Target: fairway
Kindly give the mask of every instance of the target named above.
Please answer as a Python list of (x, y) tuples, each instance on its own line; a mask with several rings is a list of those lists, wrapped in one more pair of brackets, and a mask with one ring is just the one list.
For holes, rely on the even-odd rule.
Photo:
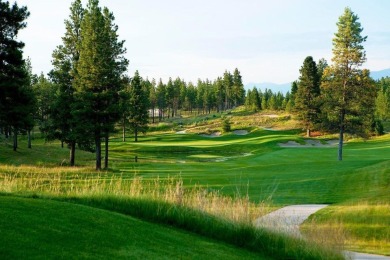
[[(325, 203), (330, 204), (342, 202), (349, 200), (386, 198), (390, 180), (388, 172), (390, 155), (390, 136), (386, 136), (367, 141), (352, 141), (345, 144), (344, 151), (345, 157), (343, 161), (337, 161), (337, 146), (285, 148), (278, 145), (292, 140), (303, 142), (302, 137), (297, 136), (294, 131), (275, 131), (257, 130), (245, 136), (227, 135), (211, 139), (192, 134), (169, 134), (143, 137), (139, 143), (124, 143), (114, 138), (110, 144), (112, 165), (113, 171), (131, 177), (135, 175), (150, 178), (173, 176), (181, 177), (187, 186), (198, 184), (205, 185), (210, 188), (219, 189), (225, 194), (233, 195), (238, 191), (248, 195), (254, 201), (260, 201), (271, 198), (273, 203), (284, 205), (295, 204)], [(138, 156), (138, 162), (134, 162), (134, 156)]]

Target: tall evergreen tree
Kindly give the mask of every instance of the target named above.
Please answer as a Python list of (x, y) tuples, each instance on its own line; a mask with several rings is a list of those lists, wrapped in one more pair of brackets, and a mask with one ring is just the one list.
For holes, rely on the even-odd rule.
[(149, 99), (152, 118), (152, 123), (156, 122), (155, 121), (155, 112), (157, 105), (157, 97), (156, 82), (154, 78), (151, 83), (151, 87), (149, 93)]
[(359, 69), (366, 60), (366, 56), (363, 45), (367, 37), (361, 35), (363, 29), (360, 24), (358, 16), (352, 12), (350, 8), (345, 8), (343, 15), (339, 17), (338, 25), (338, 30), (333, 39), (333, 64), (325, 69), (321, 86), (322, 98), (325, 104), (323, 108), (326, 113), (328, 120), (337, 126), (339, 133), (339, 141), (338, 160), (342, 160), (344, 136), (344, 132), (355, 132), (365, 126), (368, 121), (372, 120), (372, 114), (374, 109), (375, 89), (369, 77), (369, 72)]
[(35, 116), (37, 121), (40, 132), (46, 137), (47, 137), (49, 131), (53, 123), (51, 117), (53, 114), (53, 107), (55, 103), (56, 99), (57, 89), (56, 85), (51, 82), (41, 73), (33, 87), (37, 103)]
[(230, 72), (226, 71), (225, 72), (223, 76), (223, 84), (225, 97), (224, 106), (224, 110), (229, 109), (231, 108), (232, 100), (231, 101), (232, 95), (233, 81), (233, 77)]
[(237, 68), (234, 71), (233, 76), (232, 97), (234, 105), (237, 106), (242, 105), (244, 101), (245, 95), (245, 91), (244, 86), (242, 82), (242, 77), (240, 73)]
[(69, 18), (65, 22), (66, 33), (62, 38), (62, 45), (57, 46), (52, 55), (52, 62), (53, 68), (49, 75), (51, 79), (58, 87), (57, 95), (51, 111), (52, 124), (47, 138), (52, 139), (60, 139), (63, 145), (64, 141), (70, 149), (69, 160), (70, 167), (75, 165), (75, 159), (76, 143), (78, 142), (82, 148), (90, 148), (92, 140), (86, 133), (83, 126), (80, 127), (80, 122), (76, 117), (77, 113), (74, 112), (80, 104), (76, 104), (75, 93), (75, 79), (77, 75), (77, 65), (80, 56), (81, 34), (81, 24), (83, 19), (84, 9), (81, 4), (81, 0), (75, 0), (71, 5)]
[(160, 121), (164, 118), (164, 114), (167, 106), (166, 96), (166, 86), (167, 85), (163, 84), (161, 77), (157, 86), (156, 92), (157, 98), (157, 104), (159, 111), (159, 121)]
[(196, 100), (197, 92), (195, 87), (192, 82), (189, 82), (187, 89), (186, 100), (186, 102), (188, 106), (189, 111), (192, 113), (194, 108), (196, 107)]
[(20, 30), (26, 27), (26, 20), (29, 15), (26, 7), (19, 7), (15, 2), (11, 7), (8, 1), (4, 2), (0, 0), (0, 94), (0, 126), (6, 129), (7, 134), (12, 132), (13, 136), (13, 150), (16, 151), (18, 144), (18, 134), (22, 131), (31, 128), (32, 121), (32, 111), (35, 105), (33, 92), (30, 86), (30, 82), (28, 72), (26, 68), (22, 50), (25, 44), (16, 40), (18, 34)]
[(302, 66), (300, 70), (300, 76), (299, 80), (298, 89), (296, 93), (295, 102), (295, 106), (299, 115), (302, 120), (307, 131), (307, 137), (310, 137), (311, 130), (315, 125), (318, 121), (318, 116), (320, 112), (320, 109), (318, 97), (320, 94), (320, 85), (319, 76), (316, 63), (311, 56), (306, 57)]
[(96, 169), (101, 170), (101, 140), (104, 136), (105, 142), (105, 167), (108, 167), (108, 144), (109, 132), (114, 128), (114, 124), (119, 118), (119, 94), (121, 86), (121, 78), (127, 67), (128, 62), (123, 56), (126, 51), (124, 47), (124, 41), (119, 41), (117, 33), (118, 28), (114, 23), (114, 16), (107, 8), (101, 9), (98, 0), (89, 0), (81, 24), (81, 34), (80, 55), (77, 65), (77, 74), (75, 79), (75, 83), (77, 91), (77, 97), (83, 105), (77, 111), (78, 117), (86, 123), (84, 128), (88, 131), (93, 138), (95, 143), (96, 157)]
[(138, 133), (141, 132), (145, 133), (147, 129), (148, 119), (148, 112), (147, 97), (148, 99), (147, 93), (144, 92), (142, 86), (142, 79), (139, 75), (138, 71), (136, 71), (134, 76), (131, 81), (130, 90), (129, 116), (128, 119), (131, 127), (134, 132), (135, 143), (138, 141)]

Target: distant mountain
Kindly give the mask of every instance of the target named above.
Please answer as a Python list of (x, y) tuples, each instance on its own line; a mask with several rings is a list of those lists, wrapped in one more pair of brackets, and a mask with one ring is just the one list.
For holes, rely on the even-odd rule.
[[(263, 93), (266, 89), (270, 89), (275, 93), (280, 92), (284, 94), (284, 95), (289, 91), (291, 91), (291, 86), (292, 82), (289, 83), (279, 84), (267, 82), (260, 83), (256, 83), (250, 82), (252, 83), (245, 84), (244, 86), (246, 90), (251, 89), (255, 86), (257, 89), (262, 91)], [(390, 77), (390, 68), (388, 69), (377, 71), (371, 71), (370, 73), (371, 77), (375, 80), (379, 80), (383, 77)]]
[(371, 74), (371, 76), (374, 80), (378, 80), (382, 78), (383, 77), (390, 77), (390, 68), (388, 69), (387, 69), (379, 71), (371, 71), (370, 76)]
[(270, 89), (274, 93), (280, 92), (285, 95), (288, 91), (291, 91), (291, 83), (278, 84), (266, 82), (262, 82), (264, 83), (249, 83), (244, 85), (244, 87), (246, 90), (251, 89), (253, 89), (254, 85), (259, 91), (260, 89), (263, 93), (265, 90), (266, 89)]

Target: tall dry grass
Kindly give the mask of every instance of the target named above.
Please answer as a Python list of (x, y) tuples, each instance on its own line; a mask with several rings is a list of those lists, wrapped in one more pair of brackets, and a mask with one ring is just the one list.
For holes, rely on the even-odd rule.
[(223, 218), (237, 223), (250, 224), (257, 217), (264, 215), (270, 211), (270, 207), (264, 202), (256, 203), (250, 202), (248, 195), (231, 197), (224, 196), (218, 191), (210, 190), (197, 186), (190, 188), (185, 188), (183, 181), (180, 177), (169, 177), (165, 179), (158, 178), (150, 180), (135, 176), (130, 178), (106, 173), (97, 174), (84, 168), (45, 168), (25, 166), (0, 166), (0, 192), (7, 193), (26, 193), (56, 196), (76, 197), (79, 196), (85, 197), (98, 196), (115, 196), (123, 198), (141, 198), (169, 203), (180, 206), (184, 206)]

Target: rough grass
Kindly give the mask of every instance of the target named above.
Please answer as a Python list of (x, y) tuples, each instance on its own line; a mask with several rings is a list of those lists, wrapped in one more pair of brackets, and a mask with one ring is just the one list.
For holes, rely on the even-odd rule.
[[(337, 230), (340, 236), (336, 236), (328, 237), (328, 242), (336, 237), (342, 237), (346, 248), (352, 251), (358, 251), (377, 254), (390, 255), (390, 204), (386, 203), (385, 204), (365, 201), (359, 202), (352, 202), (326, 208), (311, 218), (304, 224), (303, 229), (309, 236), (313, 235), (317, 232), (328, 232)], [(317, 235), (315, 237), (321, 237)]]

